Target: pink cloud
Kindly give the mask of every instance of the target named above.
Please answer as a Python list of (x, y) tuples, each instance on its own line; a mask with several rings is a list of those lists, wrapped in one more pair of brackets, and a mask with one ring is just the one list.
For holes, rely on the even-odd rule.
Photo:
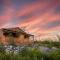
[[(60, 26), (57, 26), (49, 29), (47, 29), (42, 26), (50, 22), (56, 21), (55, 20), (60, 20), (60, 14), (56, 14), (54, 13), (55, 10), (54, 9), (60, 4), (60, 0), (55, 0), (55, 1), (52, 1), (52, 3), (47, 3), (47, 2), (37, 2), (32, 4), (27, 4), (21, 8), (22, 9), (16, 10), (16, 9), (14, 9), (13, 5), (11, 5), (11, 1), (10, 0), (5, 0), (4, 4), (5, 4), (5, 11), (4, 11), (3, 15), (0, 16), (0, 25), (1, 27), (7, 26), (8, 25), (10, 26), (11, 23), (10, 21), (13, 21), (14, 18), (18, 18), (18, 19), (15, 20), (19, 22), (15, 25), (20, 27), (25, 27), (27, 31), (31, 32), (32, 33), (38, 34), (41, 33), (41, 34), (45, 34), (45, 33), (53, 32), (55, 30), (56, 31), (56, 30), (60, 30)], [(22, 19), (19, 19), (18, 17), (25, 16), (31, 14), (32, 16), (29, 17), (29, 18), (23, 19), (23, 22)], [(38, 13), (36, 13), (34, 14), (33, 12), (35, 11), (37, 11)], [(40, 12), (38, 12), (38, 10), (40, 10)], [(12, 22), (14, 24), (15, 22)], [(41, 14), (40, 13), (41, 12)], [(33, 14), (32, 13), (33, 13)], [(38, 13), (39, 13), (39, 14)], [(19, 20), (19, 21), (18, 20)], [(22, 22), (21, 22), (22, 21)], [(10, 22), (10, 23), (9, 22)]]

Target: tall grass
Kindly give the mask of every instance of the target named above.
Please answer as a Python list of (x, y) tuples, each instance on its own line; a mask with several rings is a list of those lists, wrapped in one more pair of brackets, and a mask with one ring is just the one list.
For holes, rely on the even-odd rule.
[(12, 53), (9, 54), (0, 52), (0, 60), (60, 60), (60, 50), (58, 50), (52, 51), (47, 54), (41, 53), (39, 49), (35, 48), (29, 48), (31, 49), (27, 48), (24, 48), (22, 51), (16, 54), (12, 54)]
[(35, 42), (35, 45), (37, 43), (40, 47), (42, 45), (43, 46), (47, 45), (47, 47), (51, 48), (52, 46), (57, 47), (59, 48), (59, 49), (52, 51), (46, 54), (46, 53), (41, 52), (39, 48), (27, 47), (26, 47), (20, 51), (18, 51), (20, 52), (15, 54), (13, 53), (9, 53), (9, 54), (4, 51), (4, 48), (2, 44), (0, 46), (0, 60), (60, 60), (60, 46), (60, 42), (53, 42), (45, 41), (43, 42)]
[(0, 54), (0, 60), (41, 60), (42, 59), (42, 55), (40, 51), (37, 49), (26, 49), (25, 47), (25, 49), (20, 52), (21, 53), (15, 54), (9, 53), (11, 54), (3, 53), (5, 54), (1, 53)]

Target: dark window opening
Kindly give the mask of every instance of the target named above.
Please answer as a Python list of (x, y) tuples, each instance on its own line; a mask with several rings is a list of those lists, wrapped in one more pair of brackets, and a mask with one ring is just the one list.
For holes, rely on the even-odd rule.
[(8, 34), (10, 33), (5, 33), (4, 31), (3, 35), (6, 36), (10, 35)]
[(13, 37), (19, 37), (19, 33), (12, 33)]
[(28, 35), (24, 35), (24, 38), (29, 38), (29, 36)]

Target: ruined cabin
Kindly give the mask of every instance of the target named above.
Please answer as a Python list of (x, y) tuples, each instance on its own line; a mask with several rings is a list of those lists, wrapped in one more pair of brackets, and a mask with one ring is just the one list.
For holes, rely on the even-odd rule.
[(10, 44), (14, 44), (18, 45), (23, 44), (29, 44), (33, 43), (34, 39), (34, 35), (29, 34), (23, 30), (18, 27), (14, 28), (4, 28), (0, 29), (0, 43), (2, 43), (6, 45)]

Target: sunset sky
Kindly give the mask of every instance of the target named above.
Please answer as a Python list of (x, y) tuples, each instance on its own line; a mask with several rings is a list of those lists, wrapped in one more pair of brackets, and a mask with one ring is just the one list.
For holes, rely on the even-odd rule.
[(5, 28), (9, 27), (7, 28), (15, 27), (19, 27), (24, 28), (27, 32), (37, 35), (35, 34), (42, 35), (50, 33), (60, 33), (60, 0), (0, 0), (0, 28)]

